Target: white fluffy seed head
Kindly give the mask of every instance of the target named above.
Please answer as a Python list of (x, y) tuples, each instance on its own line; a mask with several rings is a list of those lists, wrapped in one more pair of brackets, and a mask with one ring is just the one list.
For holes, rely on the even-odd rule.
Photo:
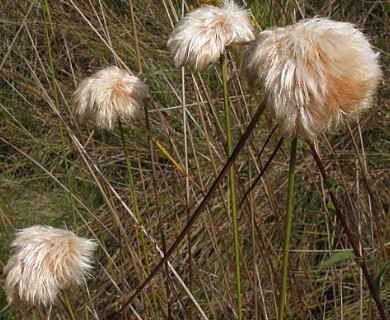
[(58, 293), (63, 289), (73, 284), (80, 284), (89, 273), (92, 267), (91, 264), (93, 254), (97, 246), (96, 242), (76, 236), (73, 232), (54, 228), (46, 226), (34, 226), (29, 228), (18, 230), (11, 245), (11, 255), (4, 269), (4, 273), (6, 277), (5, 291), (10, 302), (18, 303), (22, 302), (30, 304), (40, 304), (49, 305), (53, 303)]
[(378, 61), (378, 54), (374, 52), (366, 37), (350, 23), (337, 22), (323, 18), (315, 18), (301, 21), (294, 25), (264, 31), (260, 33), (249, 47), (241, 67), (242, 71), (247, 77), (251, 85), (258, 79), (268, 95), (268, 104), (278, 123), (286, 135), (293, 136), (300, 134), (306, 138), (313, 139), (322, 132), (329, 129), (342, 120), (356, 117), (360, 112), (370, 106), (372, 99), (381, 76), (381, 71)]
[(88, 121), (92, 121), (98, 128), (113, 129), (117, 122), (118, 118), (125, 120), (133, 119), (141, 115), (141, 110), (143, 106), (145, 98), (148, 92), (148, 87), (138, 78), (129, 74), (128, 72), (115, 66), (110, 66), (97, 72), (96, 74), (83, 80), (79, 85), (74, 94), (73, 105), (73, 110), (76, 120), (81, 123)]
[(222, 8), (209, 5), (205, 5), (189, 13), (182, 19), (178, 23), (170, 35), (167, 46), (177, 67), (184, 66), (189, 66), (196, 70), (201, 70), (206, 68), (217, 61), (225, 49), (226, 45), (233, 42), (248, 41), (254, 38), (252, 25), (249, 12), (239, 7), (232, 0), (228, 0), (223, 2)]

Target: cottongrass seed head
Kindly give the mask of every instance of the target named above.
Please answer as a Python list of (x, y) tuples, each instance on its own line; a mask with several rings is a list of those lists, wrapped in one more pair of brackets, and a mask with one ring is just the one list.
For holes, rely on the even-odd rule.
[(251, 22), (249, 11), (243, 9), (235, 4), (232, 0), (223, 1), (222, 7), (217, 7), (209, 5), (204, 5), (197, 9), (189, 13), (177, 23), (169, 38), (167, 46), (177, 67), (184, 66), (189, 66), (196, 70), (201, 70), (206, 68), (217, 61), (228, 43), (252, 40), (254, 38), (253, 31), (253, 26)]
[(109, 66), (99, 71), (94, 75), (83, 80), (79, 85), (74, 93), (73, 106), (73, 110), (76, 120), (81, 123), (88, 121), (92, 121), (97, 127), (112, 130), (116, 125), (118, 118), (125, 120), (137, 118), (141, 113), (145, 98), (148, 92), (148, 87), (138, 78), (129, 74), (128, 72), (115, 66)]
[(29, 228), (18, 230), (11, 245), (11, 254), (4, 271), (6, 278), (5, 291), (9, 301), (15, 303), (24, 302), (28, 304), (38, 304), (49, 305), (53, 303), (58, 293), (63, 289), (73, 284), (81, 284), (92, 268), (91, 263), (93, 254), (97, 246), (96, 242), (76, 236), (73, 232), (46, 226), (34, 226)]
[(350, 23), (338, 22), (323, 18), (314, 18), (301, 21), (294, 25), (264, 31), (260, 33), (249, 47), (241, 67), (242, 73), (247, 76), (251, 85), (258, 79), (268, 95), (268, 104), (278, 123), (286, 135), (293, 136), (299, 134), (308, 139), (314, 139), (317, 135), (343, 120), (356, 117), (361, 111), (370, 106), (374, 94), (381, 75), (381, 71), (378, 61), (378, 54), (374, 52), (366, 37)]

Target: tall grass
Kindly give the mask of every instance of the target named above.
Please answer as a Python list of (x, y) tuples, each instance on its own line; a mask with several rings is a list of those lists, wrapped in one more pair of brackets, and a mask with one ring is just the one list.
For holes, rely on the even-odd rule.
[[(214, 184), (226, 162), (225, 120), (221, 73), (218, 67), (198, 73), (175, 69), (165, 47), (172, 24), (181, 16), (183, 5), (186, 11), (200, 4), (196, 1), (150, 0), (141, 1), (47, 1), (47, 8), (40, 2), (2, 0), (0, 4), (0, 197), (1, 233), (0, 262), (5, 265), (14, 229), (39, 224), (67, 227), (84, 236), (96, 239), (100, 244), (93, 274), (84, 290), (71, 288), (65, 301), (61, 296), (53, 308), (8, 306), (4, 294), (0, 293), (0, 319), (68, 318), (68, 302), (76, 319), (104, 319), (122, 308), (148, 276), (147, 259), (152, 272), (184, 229), (189, 218), (197, 213), (191, 225), (190, 241), (177, 242), (173, 254), (157, 273), (123, 311), (122, 319), (155, 319), (157, 314), (162, 318), (185, 319), (232, 319), (237, 318), (235, 252), (233, 246), (233, 221), (230, 214), (227, 177)], [(293, 221), (290, 248), (285, 319), (377, 319), (378, 315), (356, 261), (349, 260), (320, 271), (319, 265), (335, 253), (352, 250), (336, 219), (333, 205), (308, 147), (298, 141)], [(244, 319), (276, 319), (278, 312), (279, 288), (282, 263), (289, 162), (289, 143), (282, 143), (277, 129), (267, 141), (273, 126), (266, 111), (254, 128), (233, 166), (237, 204), (246, 196), (237, 213), (238, 254), (241, 268), (242, 313)], [(389, 73), (384, 67), (384, 79), (373, 109), (362, 116), (359, 122), (318, 140), (317, 149), (332, 181), (332, 187), (360, 248), (364, 251), (368, 270), (373, 277), (388, 258), (388, 240), (390, 217), (388, 129), (389, 125)], [(78, 82), (111, 63), (141, 73), (152, 92), (147, 104), (147, 115), (140, 125), (123, 123), (123, 131), (96, 131), (88, 143), (90, 129), (77, 126), (70, 109), (70, 100)], [(385, 1), (336, 2), (332, 1), (247, 1), (260, 28), (293, 23), (302, 18), (320, 15), (355, 23), (368, 34), (381, 53), (382, 65), (389, 65), (389, 4)], [(234, 54), (227, 60), (232, 146), (236, 145), (259, 106), (237, 72), (242, 49), (234, 48)], [(385, 311), (390, 309), (389, 273), (385, 273), (380, 289), (380, 295)], [(211, 188), (215, 190), (200, 211), (196, 211)], [(51, 24), (42, 14), (50, 10)], [(152, 135), (161, 147), (149, 140)], [(281, 149), (274, 155), (274, 148), (279, 145)], [(48, 39), (52, 57), (48, 53)]]

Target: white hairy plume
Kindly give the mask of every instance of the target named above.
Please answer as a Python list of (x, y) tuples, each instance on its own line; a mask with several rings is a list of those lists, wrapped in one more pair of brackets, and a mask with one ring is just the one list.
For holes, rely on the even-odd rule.
[(115, 66), (110, 66), (97, 72), (96, 74), (83, 80), (79, 85), (74, 94), (73, 107), (74, 114), (78, 122), (82, 122), (91, 121), (99, 128), (113, 129), (117, 122), (118, 118), (125, 120), (138, 117), (141, 113), (145, 98), (148, 92), (148, 87), (138, 78), (129, 74), (128, 72)]
[(80, 284), (91, 269), (91, 263), (92, 257), (97, 245), (94, 241), (86, 239), (76, 236), (73, 232), (54, 228), (46, 226), (34, 226), (29, 228), (18, 230), (11, 245), (11, 254), (4, 271), (6, 278), (5, 291), (9, 301), (15, 303), (24, 302), (30, 304), (40, 304), (49, 305), (53, 303), (58, 293), (63, 289), (73, 284)]
[(258, 79), (268, 95), (268, 104), (278, 123), (286, 135), (293, 136), (300, 134), (306, 138), (313, 139), (320, 133), (328, 129), (342, 120), (354, 117), (371, 104), (373, 96), (382, 73), (378, 61), (378, 54), (374, 52), (366, 37), (350, 23), (337, 22), (323, 18), (314, 18), (301, 21), (294, 25), (264, 31), (260, 33), (249, 47), (241, 67), (242, 71), (248, 78), (251, 85)]
[(226, 45), (233, 42), (248, 41), (254, 38), (252, 25), (249, 12), (239, 7), (231, 0), (229, 1), (224, 1), (221, 8), (209, 5), (205, 5), (189, 13), (177, 23), (169, 38), (167, 46), (177, 67), (184, 66), (190, 66), (197, 70), (201, 70), (216, 62), (225, 49)]

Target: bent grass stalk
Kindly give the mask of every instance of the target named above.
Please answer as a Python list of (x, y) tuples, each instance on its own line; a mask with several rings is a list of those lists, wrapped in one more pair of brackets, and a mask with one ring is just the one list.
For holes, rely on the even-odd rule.
[[(135, 190), (134, 180), (132, 170), (125, 138), (124, 131), (121, 120), (118, 117), (118, 125), (125, 157), (128, 175), (129, 182), (129, 186), (131, 190), (132, 197), (134, 205), (134, 209), (136, 216), (138, 222), (140, 228), (142, 224), (141, 219), (141, 215), (139, 209), (137, 198)], [(145, 237), (143, 232), (140, 232), (140, 236), (146, 265), (147, 275), (149, 275), (151, 271), (148, 252)], [(156, 319), (159, 319), (158, 305), (157, 302), (156, 297), (152, 289), (152, 295), (153, 305), (155, 310)]]
[(292, 219), (293, 211), (294, 195), (295, 173), (296, 160), (297, 146), (297, 139), (296, 137), (291, 141), (290, 154), (289, 176), (288, 185), (288, 190), (287, 209), (285, 223), (285, 236), (283, 248), (282, 276), (279, 305), (278, 314), (278, 320), (283, 320), (284, 318), (285, 303), (286, 303), (287, 288), (289, 253)]
[[(232, 165), (229, 169), (229, 185), (231, 200), (231, 206), (233, 225), (234, 248), (235, 258), (235, 272), (236, 278), (237, 300), (237, 309), (238, 319), (241, 320), (242, 318), (242, 309), (241, 288), (240, 269), (239, 246), (238, 224), (237, 219), (237, 210), (235, 192), (234, 167)], [(225, 114), (226, 125), (227, 145), (227, 157), (229, 158), (232, 154), (232, 147), (231, 126), (230, 119), (229, 104), (227, 82), (226, 58), (224, 54), (226, 53), (222, 54), (220, 59), (221, 67), (222, 78), (223, 88), (223, 95)]]

